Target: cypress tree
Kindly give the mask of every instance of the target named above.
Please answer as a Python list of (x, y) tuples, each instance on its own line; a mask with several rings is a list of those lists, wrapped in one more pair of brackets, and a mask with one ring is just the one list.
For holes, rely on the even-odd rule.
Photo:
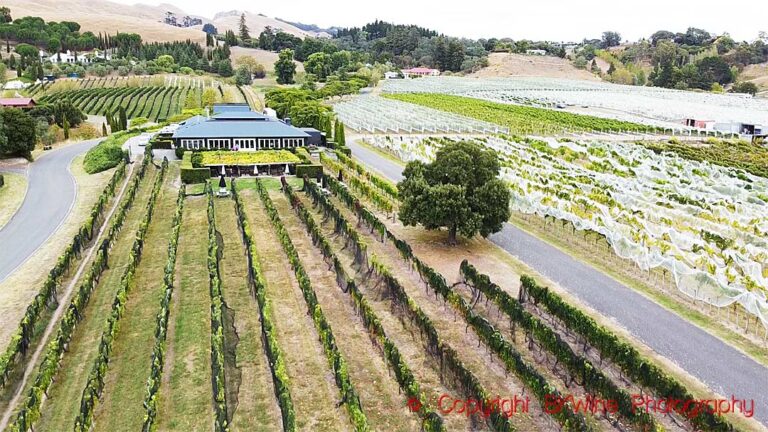
[(64, 138), (65, 140), (69, 139), (70, 135), (70, 127), (69, 122), (66, 116), (64, 116), (63, 121), (63, 128)]
[(126, 108), (121, 106), (119, 109), (119, 116), (120, 126), (121, 130), (127, 130), (128, 123), (125, 109)]
[(105, 122), (103, 122), (102, 125), (102, 136), (105, 137), (108, 135), (107, 127)]
[(342, 146), (346, 144), (345, 139), (345, 135), (344, 124), (341, 122), (339, 122), (339, 128), (338, 135), (339, 133), (339, 138), (337, 138), (338, 143)]

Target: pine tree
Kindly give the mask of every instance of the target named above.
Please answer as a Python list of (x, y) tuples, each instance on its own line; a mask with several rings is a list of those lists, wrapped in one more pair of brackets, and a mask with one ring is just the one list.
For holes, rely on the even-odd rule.
[(241, 40), (243, 41), (250, 40), (251, 38), (249, 34), (249, 30), (246, 24), (246, 22), (245, 13), (242, 13), (240, 18), (239, 27), (239, 35)]

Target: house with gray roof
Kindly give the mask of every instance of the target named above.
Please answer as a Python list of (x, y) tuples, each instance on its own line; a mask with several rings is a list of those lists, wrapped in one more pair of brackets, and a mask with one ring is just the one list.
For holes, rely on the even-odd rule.
[(298, 128), (279, 120), (250, 110), (249, 106), (242, 104), (222, 104), (213, 106), (213, 115), (209, 117), (197, 116), (189, 119), (181, 124), (172, 136), (175, 146), (190, 150), (222, 150), (253, 151), (273, 149), (288, 149), (306, 146), (310, 139), (310, 134)]

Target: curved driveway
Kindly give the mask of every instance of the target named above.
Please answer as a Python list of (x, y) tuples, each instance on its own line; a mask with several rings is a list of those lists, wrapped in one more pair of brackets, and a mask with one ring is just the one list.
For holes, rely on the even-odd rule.
[(68, 168), (73, 160), (96, 144), (100, 140), (90, 140), (46, 152), (29, 165), (27, 174), (28, 180), (27, 194), (23, 203), (11, 220), (0, 231), (0, 284), (9, 276), (45, 243), (63, 222), (70, 212), (75, 200), (77, 192), (75, 180)]
[[(577, 260), (546, 242), (523, 231), (507, 222), (501, 231), (489, 237), (491, 241), (541, 274), (553, 281), (603, 315), (612, 319), (654, 350), (709, 386), (714, 391), (726, 398), (754, 400), (754, 417), (764, 425), (768, 425), (768, 369), (715, 337), (598, 270)], [(349, 145), (355, 157), (393, 181), (402, 179), (403, 166), (351, 141)]]

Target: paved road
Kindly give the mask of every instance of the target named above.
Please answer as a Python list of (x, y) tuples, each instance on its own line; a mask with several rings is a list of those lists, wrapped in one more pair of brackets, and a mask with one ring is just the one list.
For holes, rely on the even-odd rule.
[[(507, 223), (500, 232), (491, 236), (490, 240), (526, 264), (553, 281), (605, 316), (612, 318), (636, 337), (650, 347), (708, 385), (713, 390), (726, 398), (754, 400), (755, 416), (763, 425), (768, 425), (768, 369), (735, 349), (598, 270), (575, 259), (551, 245)], [(356, 143), (348, 143), (355, 157), (395, 182), (402, 178), (402, 166)]]
[(9, 276), (33, 254), (57, 230), (69, 213), (74, 203), (77, 191), (74, 177), (68, 170), (73, 159), (95, 145), (100, 140), (90, 140), (68, 146), (45, 153), (30, 165), (27, 173), (28, 181), (27, 196), (15, 215), (0, 231), (0, 283)]

